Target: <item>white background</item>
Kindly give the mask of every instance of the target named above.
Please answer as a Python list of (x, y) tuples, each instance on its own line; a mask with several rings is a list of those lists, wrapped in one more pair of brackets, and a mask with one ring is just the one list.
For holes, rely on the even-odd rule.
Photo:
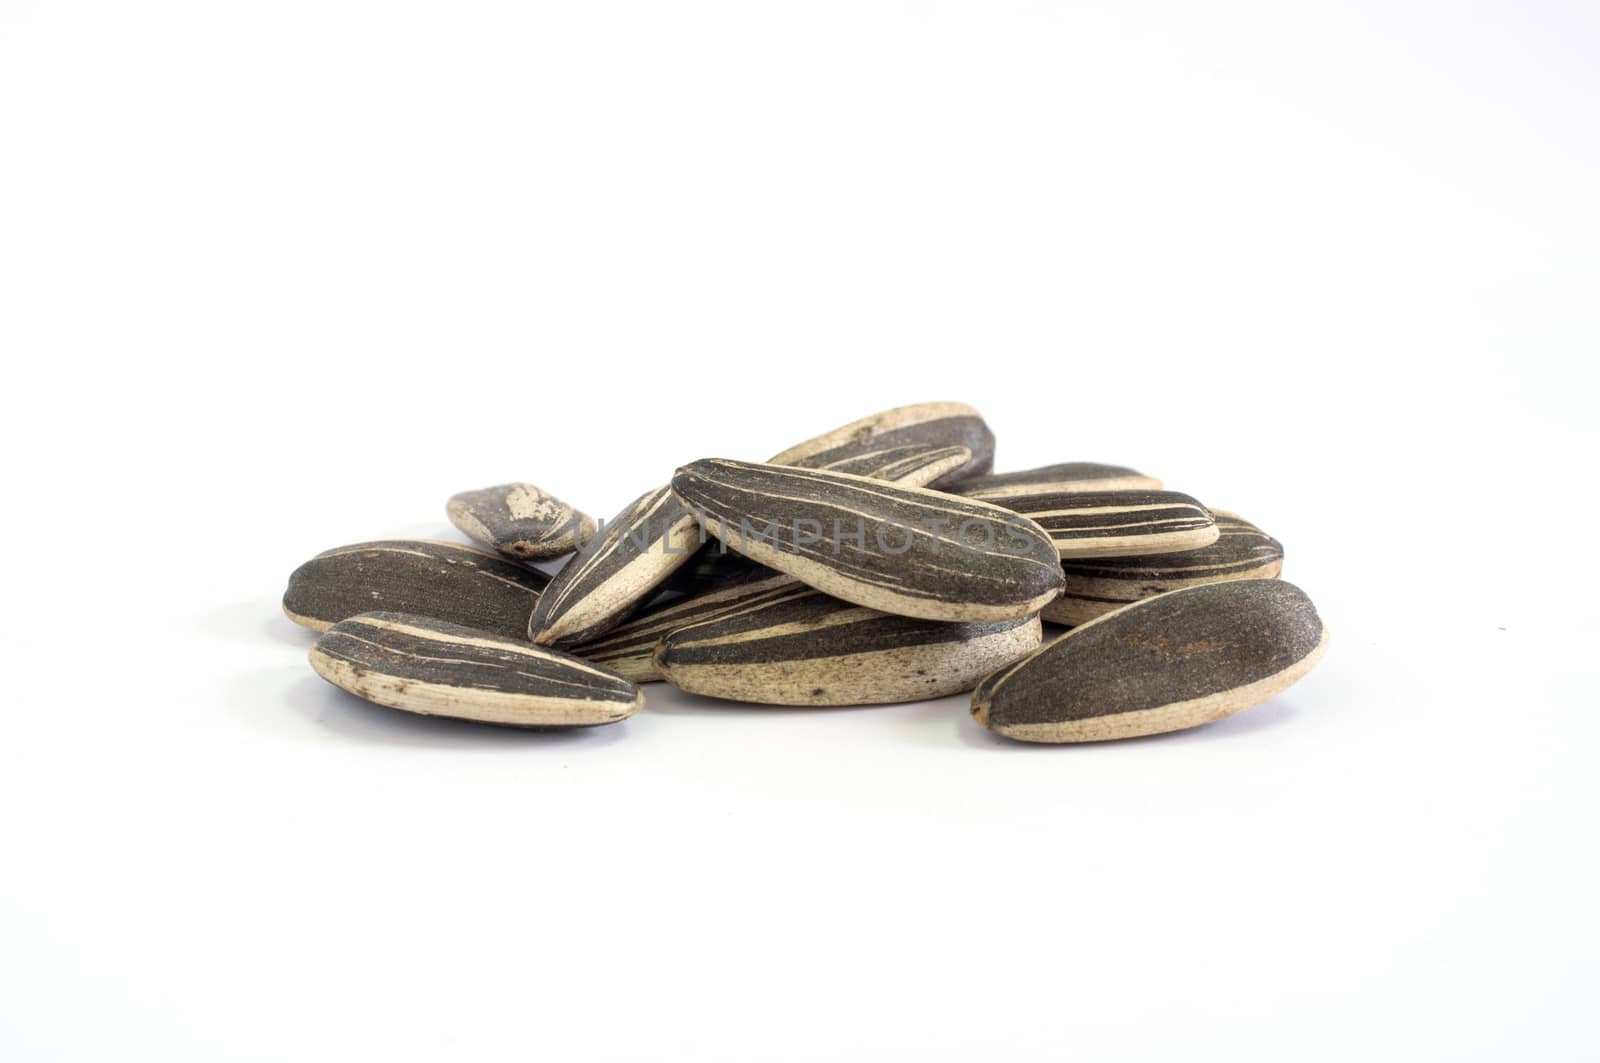
[[(0, 350), (6, 369), (5, 708), (0, 767), (0, 1055), (17, 1060), (1596, 1059), (1597, 950), (1594, 405), (1600, 281), (1600, 16), (1586, 4), (763, 4), (75, 3), (0, 2)], [(335, 692), (305, 666), (309, 636), (277, 613), (286, 574), (320, 548), (398, 534), (450, 535), (443, 500), (462, 488), (528, 478), (600, 516), (699, 456), (757, 458), (882, 407), (948, 397), (979, 405), (997, 432), (1002, 469), (1077, 459), (1130, 463), (1273, 532), (1334, 634), (1328, 660), (1289, 694), (1191, 734), (1091, 747), (1018, 747), (975, 728), (961, 699), (886, 708), (808, 711), (735, 707), (651, 687), (644, 712), (617, 727), (556, 737), (404, 717)]]

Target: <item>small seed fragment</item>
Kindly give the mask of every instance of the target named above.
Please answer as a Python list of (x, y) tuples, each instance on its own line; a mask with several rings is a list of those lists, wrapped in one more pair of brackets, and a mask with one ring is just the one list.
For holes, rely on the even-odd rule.
[(964, 446), (972, 453), (966, 462), (918, 486), (949, 485), (967, 477), (987, 473), (993, 464), (994, 435), (975, 408), (958, 402), (932, 402), (899, 407), (865, 417), (784, 450), (769, 460), (769, 464), (792, 465), (809, 468), (826, 468), (869, 452), (907, 445), (931, 447)]
[(546, 575), (479, 549), (460, 544), (426, 540), (386, 540), (349, 545), (321, 553), (292, 572), (282, 603), (287, 618), (314, 630), (325, 631), (334, 624), (358, 614), (378, 610), (410, 613), (476, 628), (503, 636), (522, 638), (541, 591), (550, 581)]
[(476, 629), (400, 613), (373, 612), (346, 619), (323, 633), (310, 652), (310, 662), (319, 675), (342, 689), (380, 705), (415, 713), (526, 727), (581, 727), (612, 723), (634, 714), (644, 700), (635, 684), (563, 652), (495, 636)]
[(972, 713), (980, 724), (1006, 737), (1033, 742), (1087, 742), (1176, 731), (1207, 723), (1264, 702), (1306, 674), (1326, 652), (1327, 634), (1309, 598), (1297, 587), (1277, 579), (1251, 579), (1195, 586), (1139, 601), (1093, 620), (983, 680), (973, 694)]
[(699, 594), (653, 603), (624, 623), (593, 640), (574, 646), (570, 652), (636, 683), (655, 682), (662, 678), (653, 659), (654, 651), (661, 640), (677, 630), (768, 599), (774, 591), (790, 589), (798, 585), (793, 577), (751, 563), (749, 571), (765, 573), (763, 578), (709, 589)]
[(662, 640), (655, 654), (656, 665), (664, 679), (686, 691), (725, 699), (766, 704), (820, 706), (893, 703), (935, 698), (971, 689), (986, 673), (1038, 647), (1042, 633), (1037, 616), (994, 622), (947, 623), (892, 615), (855, 605), (795, 583), (766, 594), (710, 619), (674, 630)]
[(989, 500), (998, 505), (1032, 519), (1048, 533), (1062, 559), (1130, 556), (1198, 549), (1215, 542), (1219, 534), (1212, 516), (1200, 503), (1188, 495), (1167, 491), (1117, 491), (1109, 492), (1062, 492), (1015, 494)]
[(693, 513), (668, 488), (664, 486), (645, 493), (623, 510), (598, 538), (568, 560), (541, 597), (525, 629), (532, 641), (544, 645), (569, 645), (589, 640), (620, 623), (677, 569), (693, 558), (701, 543), (701, 533)]
[(526, 560), (543, 560), (570, 553), (594, 537), (597, 529), (594, 520), (561, 500), (528, 483), (511, 483), (455, 494), (447, 502), (447, 513), (452, 523), (472, 539), (511, 557)]
[(1126, 467), (1088, 462), (1077, 462), (1052, 465), (1029, 470), (972, 477), (946, 489), (961, 496), (1000, 501), (1010, 496), (1090, 491), (1095, 492), (1131, 490), (1157, 491), (1162, 489), (1162, 481)]
[(1001, 620), (1031, 615), (1059, 593), (1063, 580), (1051, 538), (1031, 520), (991, 503), (834, 472), (708, 458), (679, 469), (671, 485), (679, 497), (701, 514), (708, 531), (745, 556), (844, 600), (884, 612), (938, 620)]
[(1284, 551), (1280, 543), (1237, 515), (1211, 510), (1220, 535), (1211, 546), (1183, 552), (1062, 562), (1066, 585), (1062, 597), (1043, 607), (1042, 620), (1068, 625), (1079, 625), (1132, 602), (1189, 586), (1232, 580), (1277, 577), (1281, 571)]

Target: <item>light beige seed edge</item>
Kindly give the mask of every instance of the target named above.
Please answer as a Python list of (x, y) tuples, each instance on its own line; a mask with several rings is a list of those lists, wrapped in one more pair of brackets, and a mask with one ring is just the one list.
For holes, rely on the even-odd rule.
[[(1094, 539), (1053, 538), (1059, 557), (1064, 560), (1074, 560), (1176, 553), (1204, 548), (1215, 543), (1220, 536), (1220, 530), (1214, 523), (1199, 529), (1178, 532), (1110, 537)], [(1070, 536), (1071, 531), (1063, 531), (1061, 535)]]
[(447, 504), (447, 517), (456, 528), (476, 542), (489, 547), (495, 547), (493, 534), (465, 505), (452, 498)]
[(296, 613), (284, 606), (283, 611), (285, 616), (294, 623), (316, 632), (325, 632), (332, 627), (334, 622), (322, 620)]
[(642, 691), (629, 703), (592, 699), (564, 699), (451, 686), (395, 677), (335, 659), (314, 648), (308, 654), (313, 669), (330, 683), (352, 694), (380, 705), (419, 715), (435, 715), (480, 722), (522, 726), (590, 726), (615, 722), (633, 716), (643, 704)]
[(993, 501), (1011, 497), (1049, 493), (1086, 493), (1106, 491), (1161, 491), (1164, 483), (1157, 478), (1140, 475), (1094, 479), (1024, 482), (962, 492), (959, 483), (952, 491), (967, 497)]

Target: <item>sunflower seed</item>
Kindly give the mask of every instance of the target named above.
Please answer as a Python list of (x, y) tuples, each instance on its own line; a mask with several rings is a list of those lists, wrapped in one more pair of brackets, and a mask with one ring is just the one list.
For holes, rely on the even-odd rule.
[(963, 403), (935, 402), (895, 408), (861, 419), (794, 446), (771, 458), (769, 463), (823, 469), (870, 452), (908, 445), (928, 447), (966, 446), (972, 454), (966, 462), (928, 481), (926, 485), (954, 483), (963, 478), (988, 472), (993, 463), (994, 437), (977, 410)]
[(986, 502), (834, 472), (710, 459), (679, 469), (671, 485), (680, 498), (698, 511), (708, 530), (742, 554), (840, 598), (880, 611), (937, 620), (1002, 620), (1033, 614), (1059, 593), (1063, 578), (1047, 533), (1028, 519)]
[(1279, 579), (1253, 579), (1195, 586), (1139, 601), (1087, 623), (983, 681), (974, 692), (972, 713), (979, 723), (1007, 737), (1033, 742), (1084, 742), (1162, 733), (1201, 725), (1261, 703), (1290, 686), (1313, 667), (1326, 650), (1327, 635), (1312, 603), (1301, 590)]
[(1130, 490), (1159, 491), (1163, 486), (1161, 481), (1126, 467), (1085, 462), (1052, 465), (1024, 471), (972, 477), (947, 488), (951, 493), (1001, 502), (1010, 495), (1045, 494), (1090, 491), (1098, 492)]
[(452, 523), (469, 537), (510, 557), (526, 560), (543, 560), (571, 553), (596, 535), (596, 525), (593, 519), (529, 483), (511, 483), (457, 494), (448, 499), (447, 512)]
[(662, 678), (653, 660), (653, 654), (660, 640), (682, 627), (698, 623), (765, 599), (775, 590), (799, 585), (793, 577), (751, 563), (748, 574), (765, 573), (763, 578), (717, 587), (692, 596), (674, 598), (652, 604), (630, 619), (596, 639), (573, 647), (571, 653), (637, 683), (658, 681)]
[[(827, 468), (831, 470), (912, 486), (920, 486), (968, 461), (971, 451), (964, 447), (934, 448), (913, 444), (862, 453), (842, 459)], [(731, 551), (720, 540), (706, 543), (692, 560), (677, 570), (662, 586), (663, 592), (700, 593), (717, 588), (767, 578), (777, 574), (774, 570)]]
[(1132, 556), (1197, 549), (1215, 542), (1219, 534), (1210, 513), (1191, 496), (1167, 491), (1117, 491), (1113, 492), (1066, 492), (1015, 494), (989, 501), (1032, 519), (1050, 535), (1062, 559)]
[(359, 613), (380, 610), (410, 613), (481, 629), (500, 636), (524, 638), (536, 601), (550, 577), (476, 548), (453, 543), (422, 540), (392, 540), (355, 544), (323, 552), (293, 571), (283, 598), (284, 613), (296, 623), (320, 631)]
[(642, 704), (643, 696), (634, 684), (565, 653), (516, 640), (501, 639), (481, 630), (400, 613), (373, 612), (346, 619), (324, 632), (310, 652), (311, 666), (325, 679), (344, 690), (378, 704), (408, 712), (519, 726), (574, 727), (612, 723), (632, 715)]
[(661, 641), (654, 658), (662, 677), (680, 689), (709, 696), (747, 702), (817, 706), (891, 703), (935, 698), (971, 689), (984, 674), (1039, 647), (1042, 629), (1036, 616), (986, 623), (947, 623), (892, 615), (855, 605), (798, 584), (768, 593), (708, 620), (675, 629)]
[(1283, 549), (1280, 543), (1237, 515), (1211, 510), (1220, 535), (1212, 545), (1192, 551), (1130, 557), (1062, 562), (1066, 585), (1063, 596), (1043, 607), (1043, 620), (1077, 626), (1131, 602), (1181, 588), (1230, 580), (1277, 577), (1282, 569)]
[(570, 645), (593, 638), (620, 623), (678, 568), (693, 558), (703, 538), (693, 513), (664, 486), (643, 494), (614, 519), (601, 536), (567, 561), (545, 590), (529, 621), (527, 632), (532, 641), (546, 645)]
[(802, 465), (897, 483), (907, 486), (921, 486), (939, 479), (969, 463), (973, 452), (966, 446), (931, 447), (912, 444), (863, 451), (819, 465)]

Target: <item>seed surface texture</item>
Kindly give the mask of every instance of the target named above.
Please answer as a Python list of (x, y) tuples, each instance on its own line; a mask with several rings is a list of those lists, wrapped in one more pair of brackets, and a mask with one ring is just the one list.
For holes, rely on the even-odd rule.
[(1035, 742), (1083, 742), (1148, 735), (1195, 727), (1257, 705), (1289, 687), (1315, 665), (1327, 648), (1327, 635), (1313, 604), (1299, 588), (1278, 579), (1255, 579), (1201, 585), (1142, 600), (1079, 627), (982, 681), (973, 693), (972, 712), (977, 722), (1006, 737)]
[(529, 618), (549, 576), (472, 546), (427, 540), (388, 540), (354, 544), (323, 552), (293, 571), (283, 598), (283, 608), (289, 619), (319, 632), (353, 615), (373, 611), (406, 612), (478, 628), (498, 635), (525, 637)]
[(1036, 523), (1007, 509), (979, 500), (828, 471), (710, 459), (680, 468), (671, 485), (679, 497), (701, 515), (707, 531), (746, 556), (841, 599), (884, 612), (937, 620), (1002, 620), (1032, 615), (1058, 594), (1064, 582), (1052, 540)]
[(340, 688), (378, 704), (408, 712), (527, 727), (583, 727), (615, 722), (634, 714), (643, 702), (636, 685), (569, 654), (454, 624), (403, 614), (375, 611), (339, 622), (322, 635), (310, 652), (310, 662), (319, 675)]

